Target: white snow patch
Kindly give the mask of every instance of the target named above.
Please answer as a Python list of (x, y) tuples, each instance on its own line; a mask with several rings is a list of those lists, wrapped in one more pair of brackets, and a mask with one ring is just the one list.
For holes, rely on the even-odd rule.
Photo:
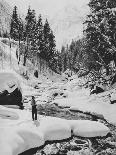
[(101, 137), (106, 136), (109, 131), (109, 128), (107, 127), (103, 124), (99, 122), (86, 120), (72, 120), (70, 121), (69, 119), (69, 124), (70, 124), (73, 131), (73, 133), (75, 136), (88, 137), (99, 137), (97, 136)]
[[(94, 95), (96, 94), (90, 96), (86, 95), (85, 95), (84, 91), (77, 93), (79, 92), (77, 92), (73, 94), (69, 93), (69, 98), (63, 99), (56, 99), (51, 103), (54, 103), (62, 107), (70, 107), (70, 110), (78, 111), (79, 110), (85, 112), (95, 113), (101, 115), (108, 121), (111, 123), (116, 124), (116, 114), (115, 110), (116, 108), (116, 104), (110, 104), (110, 100), (108, 94), (110, 94), (110, 92), (106, 91), (108, 92), (101, 93), (97, 95)], [(115, 99), (115, 94), (114, 97)]]
[(34, 132), (34, 128), (29, 128), (27, 125), (24, 129), (24, 127), (16, 126), (17, 127), (4, 128), (0, 128), (0, 154), (3, 155), (18, 155), (18, 154), (23, 152), (31, 148), (38, 147), (44, 144), (44, 141), (43, 136), (40, 132), (36, 132), (36, 128)]
[(67, 121), (62, 119), (56, 118), (55, 117), (53, 118), (49, 117), (51, 118), (47, 117), (46, 119), (42, 120), (41, 124), (40, 122), (40, 126), (39, 130), (42, 132), (43, 132), (44, 135), (44, 139), (47, 140), (51, 141), (55, 140), (59, 140), (66, 139), (70, 137), (71, 137), (71, 130), (70, 126)]
[[(52, 117), (44, 117), (38, 116), (38, 121), (34, 122), (32, 121), (31, 114), (32, 113), (27, 110), (11, 109), (5, 108), (7, 107), (0, 106), (0, 111), (3, 113), (0, 116), (0, 125), (1, 123), (0, 130), (0, 154), (3, 155), (15, 155), (23, 152), (31, 148), (38, 147), (44, 144), (46, 142), (44, 141), (62, 140), (71, 137), (71, 131), (72, 129), (74, 135), (78, 136), (87, 137), (105, 136), (109, 131), (109, 129), (102, 124), (98, 122), (94, 122), (81, 120), (68, 120)], [(14, 115), (18, 115), (17, 121), (16, 119), (15, 119)], [(8, 114), (12, 116), (10, 116), (13, 120), (7, 117)], [(4, 120), (2, 115), (6, 116)]]

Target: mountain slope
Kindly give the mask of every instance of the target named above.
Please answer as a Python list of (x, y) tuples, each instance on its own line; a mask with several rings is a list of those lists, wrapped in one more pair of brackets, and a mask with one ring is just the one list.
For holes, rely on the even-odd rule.
[[(9, 0), (0, 0), (0, 23), (2, 23), (0, 30), (2, 30), (2, 32), (7, 30), (9, 33), (9, 28), (10, 18), (12, 17), (9, 15), (13, 13), (11, 11), (14, 4), (15, 5), (18, 7), (20, 16), (22, 17), (24, 13), (24, 17), (26, 14), (26, 6), (30, 3), (32, 8), (35, 9), (37, 15), (37, 17), (40, 12), (42, 14), (43, 22), (46, 17), (47, 17), (53, 31), (56, 37), (55, 36), (57, 48), (60, 49), (62, 45), (66, 45), (66, 44), (71, 42), (72, 39), (76, 39), (81, 36), (82, 36), (83, 28), (83, 22), (85, 18), (86, 14), (88, 14), (89, 10), (89, 8), (87, 5), (87, 4), (89, 0), (65, 0), (60, 1), (55, 3), (55, 0), (54, 1), (50, 1), (48, 7), (47, 4), (48, 4), (47, 0), (41, 1), (43, 0), (34, 0), (36, 1), (29, 0), (25, 1), (24, 5), (21, 10), (21, 3), (19, 0), (15, 1), (12, 0), (14, 3), (11, 5), (11, 3)], [(11, 7), (9, 6), (10, 4), (12, 7)]]
[(75, 4), (70, 4), (69, 6), (69, 4), (67, 5), (56, 13), (54, 16), (54, 17), (51, 21), (51, 25), (56, 37), (57, 45), (58, 49), (59, 48), (63, 45), (67, 44), (68, 43), (73, 39), (76, 39), (77, 37), (82, 35), (83, 29), (83, 22), (87, 13), (88, 13), (89, 9), (87, 5), (85, 4), (80, 7), (80, 8), (74, 5)]

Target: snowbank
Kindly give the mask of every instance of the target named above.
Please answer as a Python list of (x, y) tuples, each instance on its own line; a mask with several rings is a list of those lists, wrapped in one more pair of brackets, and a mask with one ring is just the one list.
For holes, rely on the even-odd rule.
[(69, 124), (70, 124), (73, 131), (73, 133), (75, 136), (88, 137), (96, 137), (100, 136), (101, 137), (106, 136), (109, 131), (109, 129), (103, 124), (99, 122), (86, 120), (81, 121), (83, 120), (72, 120), (70, 121), (69, 119)]
[(29, 126), (24, 127), (20, 127), (19, 125), (19, 127), (15, 126), (16, 127), (11, 128), (13, 127), (5, 128), (0, 128), (0, 154), (3, 155), (17, 155), (22, 152), (31, 148), (38, 147), (44, 144), (44, 141), (42, 133), (34, 131), (34, 128), (28, 128)]
[[(106, 136), (109, 131), (109, 130), (104, 124), (97, 122), (88, 121), (80, 120), (66, 120), (58, 118), (52, 117), (43, 117), (39, 116), (39, 118), (38, 118), (40, 122), (33, 122), (31, 116), (31, 112), (27, 111), (29, 110), (10, 109), (0, 106), (0, 113), (1, 111), (0, 120), (0, 125), (1, 123), (0, 130), (0, 154), (3, 155), (17, 155), (31, 148), (38, 147), (44, 144), (46, 142), (44, 141), (62, 140), (71, 137), (71, 130), (73, 134), (73, 135), (85, 137), (87, 137)], [(10, 117), (6, 117), (9, 113)], [(16, 116), (18, 116), (17, 118), (16, 120)]]
[(67, 121), (62, 119), (56, 118), (48, 117), (44, 119), (43, 119), (41, 123), (40, 122), (40, 126), (39, 130), (44, 134), (44, 137), (45, 141), (61, 140), (66, 139), (70, 137), (71, 137), (71, 128)]
[(3, 109), (1, 110), (0, 108), (0, 117), (4, 118), (15, 119), (17, 119), (15, 120), (19, 119), (19, 116), (14, 112), (8, 111), (10, 110)]
[[(59, 106), (62, 107), (69, 107), (70, 110), (76, 111), (80, 111), (94, 113), (95, 115), (95, 113), (102, 116), (109, 122), (114, 124), (115, 126), (116, 122), (116, 114), (115, 110), (116, 108), (116, 104), (110, 104), (109, 96), (107, 95), (111, 92), (106, 92), (96, 95), (91, 95), (90, 97), (86, 95), (83, 94), (83, 96), (80, 92), (80, 94), (76, 93), (69, 93), (69, 97), (65, 99), (66, 98), (60, 99), (56, 99), (51, 103), (54, 103)], [(115, 94), (113, 97), (113, 94), (111, 100), (115, 99)]]

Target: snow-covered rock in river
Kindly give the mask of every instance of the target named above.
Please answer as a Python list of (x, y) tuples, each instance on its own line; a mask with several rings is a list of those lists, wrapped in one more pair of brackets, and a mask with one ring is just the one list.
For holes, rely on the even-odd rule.
[(111, 95), (110, 99), (112, 104), (116, 103), (116, 92), (113, 92)]
[(106, 136), (109, 131), (108, 127), (107, 127), (103, 124), (99, 122), (86, 120), (81, 121), (83, 120), (72, 120), (70, 121), (69, 119), (69, 122), (73, 131), (73, 133), (75, 136), (88, 137), (95, 137), (99, 136), (101, 137)]
[(40, 128), (39, 129), (42, 133), (43, 131), (44, 137), (44, 139), (50, 141), (57, 140), (61, 140), (66, 139), (70, 137), (71, 137), (71, 128), (67, 121), (62, 119), (53, 117), (54, 118), (50, 117), (48, 117), (43, 120), (42, 121), (40, 124)]

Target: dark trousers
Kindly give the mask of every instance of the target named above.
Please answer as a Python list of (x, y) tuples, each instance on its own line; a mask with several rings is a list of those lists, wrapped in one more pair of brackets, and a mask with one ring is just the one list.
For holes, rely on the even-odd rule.
[(33, 110), (32, 108), (32, 118), (33, 120), (37, 120), (37, 110)]

